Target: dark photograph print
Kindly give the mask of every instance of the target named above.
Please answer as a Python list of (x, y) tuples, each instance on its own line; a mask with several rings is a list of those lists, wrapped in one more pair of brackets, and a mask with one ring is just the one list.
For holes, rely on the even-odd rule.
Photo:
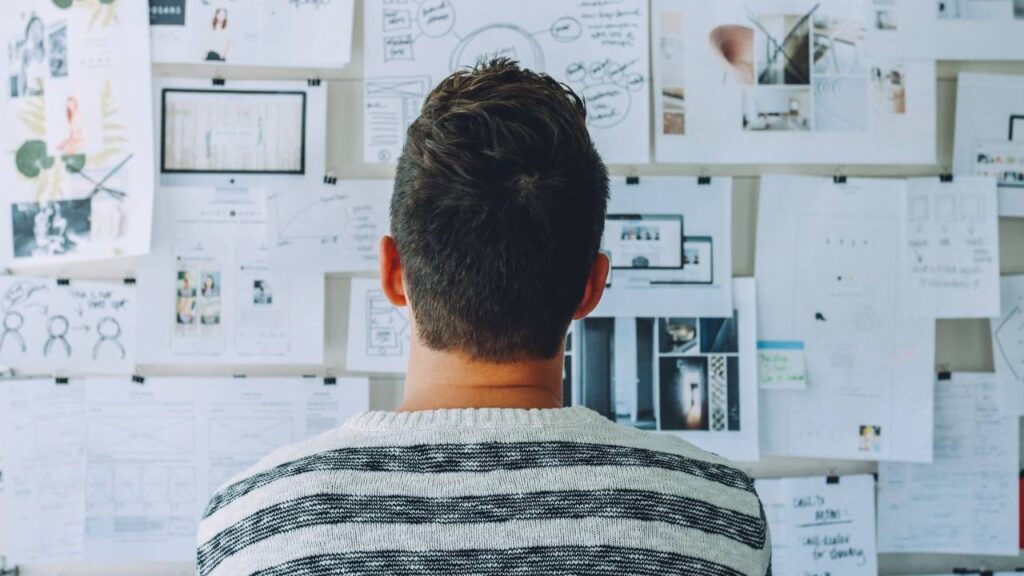
[(52, 202), (12, 204), (12, 232), (15, 258), (25, 258), (63, 255), (75, 252), (79, 244), (88, 240), (90, 232), (91, 199), (77, 199)]
[(737, 331), (738, 313), (734, 312), (734, 318), (700, 318), (700, 350), (702, 354), (723, 354), (738, 353), (738, 335)]
[(707, 382), (708, 378), (707, 357), (660, 357), (659, 362), (660, 418), (660, 429), (665, 430), (709, 430)]
[(694, 349), (698, 342), (698, 320), (694, 318), (660, 318), (658, 322), (659, 342), (659, 354), (684, 354)]

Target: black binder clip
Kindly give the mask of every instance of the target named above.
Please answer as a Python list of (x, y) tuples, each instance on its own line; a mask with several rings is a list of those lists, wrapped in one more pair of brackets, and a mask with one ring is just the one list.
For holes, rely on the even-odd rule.
[(947, 381), (951, 380), (951, 372), (947, 371), (939, 371), (937, 375), (937, 379), (940, 381)]
[(324, 385), (327, 386), (332, 386), (337, 385), (337, 378), (332, 376), (327, 376), (329, 377), (324, 377)]
[(212, 81), (212, 85), (215, 86), (224, 86), (225, 84), (225, 79), (221, 78), (213, 78)]
[(123, 281), (124, 285), (132, 286), (136, 285), (136, 279), (133, 277), (125, 277)]
[(133, 375), (132, 378), (132, 382), (138, 384), (144, 384), (145, 382), (145, 377), (144, 377), (140, 375)]
[(56, 281), (57, 286), (69, 286), (70, 284), (70, 279), (66, 278), (57, 278)]
[(321, 85), (321, 80), (318, 78), (312, 78), (307, 80), (307, 85), (310, 87), (317, 87)]
[(70, 380), (66, 377), (55, 377), (54, 380), (56, 385), (68, 385)]
[(826, 485), (836, 485), (840, 484), (840, 476), (833, 474), (826, 476)]
[(942, 174), (939, 176), (940, 182), (947, 183), (952, 183), (954, 178), (952, 174)]
[(337, 178), (332, 174), (326, 174), (324, 177), (323, 182), (326, 184), (332, 185), (336, 185), (337, 183)]
[(640, 177), (636, 175), (628, 175), (630, 176), (626, 176), (626, 184), (629, 185), (639, 185), (640, 181)]
[(244, 374), (234, 374), (232, 377), (235, 379), (246, 379), (248, 375)]
[(706, 175), (701, 175), (703, 176), (698, 176), (698, 177), (697, 181), (698, 185), (710, 185), (712, 180), (711, 177)]
[(833, 178), (833, 183), (836, 184), (846, 184), (847, 182), (847, 177), (844, 175), (834, 175)]

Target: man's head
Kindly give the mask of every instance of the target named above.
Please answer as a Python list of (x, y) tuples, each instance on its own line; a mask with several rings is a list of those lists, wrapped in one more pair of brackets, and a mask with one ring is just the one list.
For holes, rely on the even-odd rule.
[(570, 320), (589, 314), (600, 298), (608, 268), (607, 259), (599, 253), (608, 195), (608, 173), (587, 132), (585, 104), (573, 91), (548, 76), (521, 69), (512, 61), (497, 60), (449, 76), (429, 94), (418, 119), (410, 127), (398, 166), (391, 208), (391, 237), (382, 241), (381, 270), (385, 290), (392, 302), (411, 305), (420, 341), (430, 349), (463, 353), (476, 360), (503, 362), (554, 357), (560, 350)]

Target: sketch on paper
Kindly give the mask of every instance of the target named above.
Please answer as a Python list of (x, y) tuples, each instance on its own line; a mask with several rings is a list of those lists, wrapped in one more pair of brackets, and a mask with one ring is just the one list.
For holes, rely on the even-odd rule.
[[(834, 0), (793, 2), (728, 0), (710, 5), (697, 1), (677, 2), (662, 0), (653, 3), (656, 136), (659, 160), (672, 161), (826, 162), (873, 161), (892, 163), (902, 153), (904, 162), (918, 162), (932, 150), (898, 145), (928, 135), (928, 122), (933, 127), (934, 89), (929, 88), (928, 68), (871, 57), (864, 3)], [(888, 157), (879, 150), (878, 143), (893, 153)]]
[(999, 405), (1002, 414), (1015, 416), (1024, 414), (1024, 276), (1006, 276), (1001, 279), (1001, 309), (999, 317), (991, 319), (991, 332), (996, 372), (1001, 401)]
[(316, 185), (272, 193), (268, 197), (268, 221), (272, 263), (284, 270), (298, 269), (337, 272), (373, 271), (377, 269), (378, 245), (381, 237), (387, 233), (390, 201), (393, 184), (392, 180), (342, 180), (333, 185)]
[(361, 372), (405, 373), (407, 369), (412, 328), (406, 308), (397, 308), (389, 302), (380, 287), (379, 280), (353, 277), (351, 285), (346, 365), (349, 370)]
[(139, 295), (144, 304), (140, 312), (149, 329), (140, 337), (140, 362), (157, 364), (174, 363), (186, 356), (193, 363), (318, 364), (322, 359), (324, 285), (323, 274), (307, 270), (284, 272), (273, 265), (267, 240), (266, 191), (237, 188), (222, 190), (195, 188), (168, 189), (159, 199), (161, 211), (155, 226), (157, 241), (151, 254), (139, 261)]
[(149, 0), (153, 62), (184, 64), (220, 64), (320, 68), (341, 68), (350, 60), (354, 1), (349, 0)]
[(162, 126), (161, 173), (229, 173), (304, 174), (306, 167), (305, 153), (307, 96), (305, 92), (178, 89), (165, 87), (162, 91)]
[(135, 292), (133, 287), (121, 284), (83, 281), (65, 284), (55, 280), (20, 277), (0, 277), (0, 312), (2, 316), (0, 338), (0, 361), (16, 370), (56, 372), (75, 369), (95, 373), (128, 373), (133, 369)]
[(585, 318), (576, 327), (578, 342), (570, 353), (578, 357), (578, 373), (570, 389), (577, 391), (573, 403), (586, 406), (619, 423), (642, 429), (677, 432), (701, 447), (733, 458), (757, 460), (757, 404), (756, 349), (753, 316), (754, 297), (752, 280), (737, 280), (735, 292), (738, 305), (732, 316), (719, 318), (645, 317)]
[(19, 264), (36, 264), (135, 255), (148, 251), (153, 188), (152, 125), (151, 103), (137, 96), (138, 87), (148, 85), (150, 74), (145, 27), (145, 7), (136, 3), (93, 2), (89, 3), (56, 2), (40, 4), (19, 0), (5, 10), (12, 16), (0, 26), (0, 41), (7, 43), (7, 86), (3, 94), (5, 132), (0, 138), (7, 155), (0, 165), (0, 180), (8, 192), (9, 214), (0, 219), (0, 230), (4, 235), (4, 259)]
[(610, 162), (642, 162), (647, 160), (647, 46), (648, 30), (646, 1), (623, 0), (614, 6), (557, 0), (535, 6), (529, 11), (514, 10), (497, 0), (373, 0), (365, 8), (367, 71), (364, 118), (364, 157), (367, 162), (393, 162), (400, 152), (406, 127), (414, 120), (429, 89), (453, 71), (474, 66), (479, 62), (504, 57), (518, 61), (523, 67), (550, 74), (573, 87), (588, 103), (588, 122), (600, 152)]

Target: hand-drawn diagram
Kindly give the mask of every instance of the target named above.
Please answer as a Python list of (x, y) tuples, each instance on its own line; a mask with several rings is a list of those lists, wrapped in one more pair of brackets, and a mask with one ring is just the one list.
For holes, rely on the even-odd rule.
[(149, 84), (150, 63), (138, 47), (148, 45), (146, 3), (100, 2), (34, 2), (18, 0), (4, 12), (10, 16), (0, 28), (0, 40), (8, 49), (10, 67), (8, 100), (0, 115), (5, 129), (0, 137), (5, 159), (0, 165), (0, 182), (8, 193), (2, 259), (32, 264), (136, 255), (148, 251), (153, 191), (152, 104), (137, 90)]
[(134, 288), (129, 285), (97, 282), (59, 282), (55, 280), (18, 277), (0, 277), (0, 316), (3, 329), (0, 333), (0, 361), (19, 370), (52, 372), (76, 369), (97, 373), (128, 373), (133, 369), (134, 347)]
[(317, 186), (271, 194), (268, 198), (268, 225), (271, 248), (271, 260), (275, 268), (282, 270), (298, 269), (323, 272), (351, 272), (376, 270), (378, 243), (382, 235), (386, 233), (389, 217), (389, 205), (393, 184), (391, 180), (343, 180), (334, 185)]
[(1000, 392), (1000, 413), (1008, 415), (1024, 415), (1024, 276), (1006, 276), (1001, 279), (1001, 312), (999, 318), (992, 318), (991, 325), (996, 373)]
[(622, 0), (614, 6), (557, 0), (521, 12), (498, 0), (375, 0), (367, 4), (365, 17), (367, 68), (365, 91), (364, 157), (367, 162), (388, 162), (396, 159), (403, 142), (405, 129), (418, 114), (418, 109), (429, 89), (447, 75), (500, 57), (516, 60), (522, 67), (549, 74), (572, 87), (587, 101), (588, 122), (600, 152), (610, 162), (645, 162), (648, 156), (647, 42), (648, 32), (646, 1)]
[(350, 371), (392, 373), (404, 373), (407, 367), (412, 326), (408, 317), (408, 309), (394, 307), (383, 294), (378, 279), (353, 278), (351, 285), (346, 366)]
[(283, 417), (267, 418), (226, 417), (211, 419), (209, 425), (210, 451), (214, 454), (246, 455), (258, 458), (292, 442), (295, 438), (292, 419)]

